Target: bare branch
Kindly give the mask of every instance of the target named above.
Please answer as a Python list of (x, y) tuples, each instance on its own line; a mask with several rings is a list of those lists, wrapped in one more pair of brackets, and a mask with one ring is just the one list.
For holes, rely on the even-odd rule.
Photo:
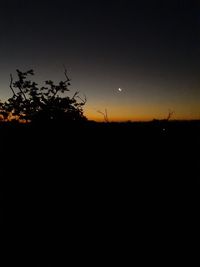
[(76, 95), (77, 99), (78, 97), (82, 102), (84, 105), (87, 101), (87, 99), (85, 95), (84, 94), (84, 98), (83, 100), (80, 96)]
[(102, 111), (98, 110), (96, 111), (104, 116), (105, 115)]
[(16, 97), (16, 95), (12, 86), (13, 82), (13, 77), (11, 73), (10, 75), (10, 86), (9, 86), (12, 91), (14, 97), (15, 95)]
[(169, 112), (166, 120), (169, 121), (172, 116), (175, 112), (170, 110), (169, 111)]
[(65, 83), (70, 81), (71, 80), (68, 76), (67, 74), (67, 70), (64, 64), (63, 65), (64, 70), (64, 74), (66, 78), (66, 79)]
[(87, 98), (85, 94), (84, 95), (84, 103), (88, 102), (87, 101)]
[(99, 110), (97, 110), (97, 112), (103, 115), (105, 122), (109, 122), (108, 118), (107, 109), (105, 109), (105, 112), (103, 112)]
[(105, 109), (106, 122), (110, 121), (108, 119), (107, 109)]
[(27, 100), (25, 93), (22, 91), (21, 86), (18, 87), (20, 91), (24, 97), (25, 100)]
[(77, 96), (79, 93), (79, 91), (76, 91), (73, 96), (72, 98), (73, 100), (76, 96), (77, 98)]

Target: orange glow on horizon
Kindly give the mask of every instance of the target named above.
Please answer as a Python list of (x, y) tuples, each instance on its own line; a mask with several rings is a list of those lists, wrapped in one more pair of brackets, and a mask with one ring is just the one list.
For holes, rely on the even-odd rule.
[[(118, 122), (137, 121), (151, 121), (155, 119), (162, 120), (162, 119), (166, 119), (168, 115), (168, 111), (166, 108), (166, 111), (160, 112), (141, 112), (141, 115), (140, 112), (133, 112), (129, 113), (123, 110), (124, 111), (118, 112), (109, 112), (109, 109), (108, 112), (108, 120), (111, 122)], [(199, 120), (200, 118), (200, 114), (196, 113), (192, 113), (174, 112), (176, 113), (172, 116), (171, 120)], [(93, 111), (86, 110), (84, 114), (89, 120), (93, 120), (98, 122), (102, 122), (105, 121), (103, 114), (102, 115), (97, 112)], [(104, 113), (104, 109), (100, 110)]]

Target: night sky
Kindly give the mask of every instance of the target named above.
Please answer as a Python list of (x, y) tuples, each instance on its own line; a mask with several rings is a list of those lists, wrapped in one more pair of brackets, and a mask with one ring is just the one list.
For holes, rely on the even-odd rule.
[[(36, 74), (35, 80), (41, 83), (48, 79), (58, 81), (65, 78), (63, 72), (64, 63), (72, 80), (71, 92), (80, 91), (80, 95), (85, 94), (88, 100), (85, 109), (85, 115), (90, 119), (100, 120), (104, 117), (96, 111), (107, 108), (109, 120), (150, 120), (154, 118), (163, 118), (167, 116), (169, 109), (175, 111), (174, 119), (191, 119), (200, 118), (200, 8), (199, 1), (185, 0), (161, 0), (157, 1), (151, 0), (146, 1), (142, 0), (130, 1), (95, 0), (91, 1), (85, 0), (58, 0), (54, 1), (48, 0), (0, 0), (0, 99), (4, 100), (12, 95), (9, 88), (9, 73), (15, 73), (16, 68), (24, 71), (33, 68)], [(123, 88), (120, 93), (117, 88)]]

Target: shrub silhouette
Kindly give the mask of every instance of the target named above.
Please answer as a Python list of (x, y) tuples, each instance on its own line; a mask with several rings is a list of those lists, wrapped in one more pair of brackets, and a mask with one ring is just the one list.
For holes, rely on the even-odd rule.
[(0, 102), (0, 117), (2, 121), (18, 120), (24, 122), (38, 122), (59, 121), (80, 121), (87, 120), (83, 113), (83, 107), (86, 102), (86, 97), (83, 99), (79, 97), (79, 92), (75, 92), (75, 94), (71, 97), (64, 95), (65, 93), (69, 91), (70, 81), (66, 71), (64, 72), (66, 80), (60, 81), (57, 85), (51, 80), (46, 81), (44, 86), (39, 88), (38, 84), (28, 79), (28, 76), (34, 76), (34, 72), (32, 69), (25, 72), (16, 69), (18, 78), (15, 82), (10, 74), (10, 89), (12, 90), (13, 96), (4, 103)]

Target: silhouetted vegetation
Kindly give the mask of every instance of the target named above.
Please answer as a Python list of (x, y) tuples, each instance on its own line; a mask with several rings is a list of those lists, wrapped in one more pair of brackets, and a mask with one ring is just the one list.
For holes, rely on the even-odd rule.
[(104, 121), (108, 123), (109, 121), (108, 116), (107, 109), (105, 109), (105, 112), (103, 112), (99, 110), (97, 112), (101, 114), (102, 116), (103, 114), (104, 120)]
[(51, 80), (46, 81), (44, 87), (38, 87), (38, 84), (27, 78), (34, 75), (34, 70), (29, 70), (25, 72), (18, 70), (17, 71), (18, 80), (14, 81), (12, 75), (10, 75), (10, 88), (13, 94), (14, 95), (4, 103), (0, 102), (0, 115), (2, 121), (12, 121), (16, 120), (22, 122), (42, 122), (42, 123), (50, 121), (82, 121), (87, 119), (83, 114), (83, 107), (86, 102), (86, 97), (83, 99), (79, 97), (79, 92), (75, 92), (75, 94), (71, 97), (65, 95), (65, 93), (69, 91), (70, 79), (67, 74), (66, 69), (64, 73), (66, 79), (56, 84)]

